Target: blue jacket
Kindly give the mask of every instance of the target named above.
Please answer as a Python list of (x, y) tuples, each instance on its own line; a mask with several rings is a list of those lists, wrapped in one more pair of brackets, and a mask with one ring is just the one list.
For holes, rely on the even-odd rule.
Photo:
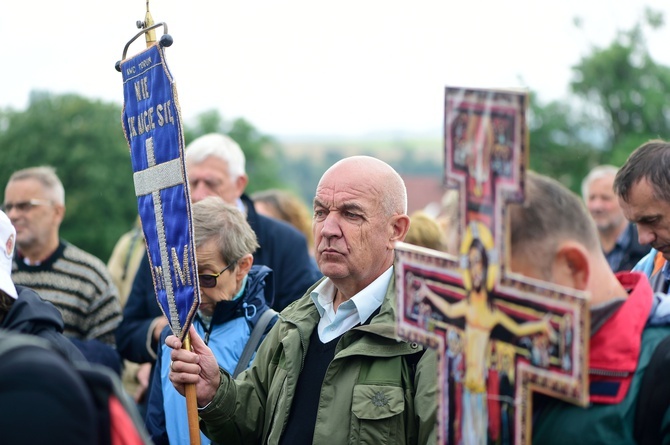
[(651, 315), (648, 322), (651, 325), (670, 325), (670, 296), (664, 292), (667, 281), (663, 273), (663, 269), (667, 263), (660, 252), (653, 248), (645, 257), (641, 259), (633, 269), (635, 271), (644, 273), (649, 279), (654, 295)]
[[(288, 224), (259, 214), (255, 211), (253, 202), (244, 194), (241, 198), (247, 208), (247, 220), (256, 235), (260, 246), (254, 254), (254, 265), (263, 265), (272, 269), (274, 278), (275, 299), (267, 301), (278, 313), (291, 302), (301, 297), (309, 287), (322, 276), (308, 252), (306, 239), (299, 231)], [(122, 321), (116, 331), (117, 349), (123, 358), (137, 363), (154, 362), (157, 342), (153, 341), (150, 327), (154, 318), (163, 315), (156, 300), (148, 257), (145, 255), (140, 265), (129, 296), (124, 308)]]
[(634, 271), (643, 272), (650, 279), (654, 271), (654, 264), (656, 256), (658, 252), (657, 250), (652, 248), (644, 257), (640, 259), (637, 263), (632, 269)]
[[(249, 273), (243, 295), (236, 300), (219, 302), (216, 307), (208, 330), (197, 314), (193, 324), (198, 333), (207, 343), (217, 358), (219, 365), (232, 374), (254, 327), (263, 313), (269, 309), (266, 301), (272, 299), (272, 271), (264, 266), (253, 266)], [(146, 420), (146, 425), (155, 445), (168, 444), (180, 444), (189, 442), (189, 431), (185, 399), (174, 388), (168, 377), (169, 371), (171, 349), (163, 343), (170, 331), (167, 326), (161, 337), (161, 347), (158, 356), (150, 389)], [(277, 320), (276, 315), (266, 328), (264, 337)], [(210, 440), (201, 433), (201, 445), (209, 444)]]

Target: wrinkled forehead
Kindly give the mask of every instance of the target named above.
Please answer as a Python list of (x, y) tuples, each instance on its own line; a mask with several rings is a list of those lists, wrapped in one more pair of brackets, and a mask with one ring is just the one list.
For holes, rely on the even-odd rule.
[(670, 216), (669, 209), (665, 209), (658, 206), (651, 207), (633, 204), (630, 204), (620, 199), (619, 203), (623, 214), (626, 219), (633, 223), (638, 223), (657, 219), (661, 217), (666, 217)]
[(348, 171), (337, 171), (327, 172), (317, 186), (315, 198), (315, 203), (327, 207), (339, 208), (345, 206), (355, 206), (367, 210), (375, 209), (381, 204), (383, 191), (380, 183), (364, 175), (355, 175)]
[(633, 222), (666, 213), (670, 210), (668, 203), (658, 198), (652, 186), (646, 181), (640, 181), (633, 186), (629, 191), (627, 197), (618, 196), (618, 201), (627, 219)]

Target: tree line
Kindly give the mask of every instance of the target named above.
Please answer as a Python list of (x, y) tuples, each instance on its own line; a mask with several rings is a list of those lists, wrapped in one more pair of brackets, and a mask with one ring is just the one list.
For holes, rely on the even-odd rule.
[[(670, 127), (670, 68), (653, 61), (644, 37), (663, 26), (663, 15), (646, 9), (644, 18), (628, 30), (620, 31), (609, 45), (602, 48), (594, 47), (574, 65), (569, 97), (542, 104), (531, 90), (528, 118), (530, 137), (530, 168), (558, 179), (578, 194), (581, 180), (594, 165), (605, 163), (621, 165), (633, 149), (649, 139), (667, 138)], [(40, 165), (53, 165), (65, 187), (67, 209), (60, 236), (106, 261), (118, 237), (131, 227), (137, 214), (129, 152), (120, 121), (122, 106), (71, 94), (54, 94), (44, 91), (33, 91), (25, 110), (0, 109), (0, 147), (3, 157), (0, 167), (0, 182), (3, 188), (12, 172), (22, 168)], [(248, 192), (274, 187), (289, 188), (308, 200), (320, 176), (328, 166), (343, 156), (335, 144), (330, 143), (321, 159), (285, 157), (282, 146), (272, 135), (264, 134), (246, 119), (225, 120), (216, 109), (200, 114), (193, 125), (183, 124), (186, 143), (203, 134), (214, 131), (226, 133), (240, 144), (247, 156), (247, 170), (251, 179)], [(399, 143), (393, 149), (401, 152), (396, 167), (400, 173), (441, 176), (442, 164), (414, 158), (411, 144)]]

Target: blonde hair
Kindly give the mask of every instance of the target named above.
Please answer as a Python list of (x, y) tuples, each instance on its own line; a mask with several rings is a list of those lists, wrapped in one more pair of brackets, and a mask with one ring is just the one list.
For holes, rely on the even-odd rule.
[(263, 203), (270, 207), (274, 212), (274, 217), (290, 224), (302, 233), (306, 238), (310, 250), (313, 245), (312, 222), (311, 213), (305, 203), (297, 196), (289, 191), (278, 189), (268, 189), (253, 193), (250, 198), (256, 203)]
[(459, 192), (455, 189), (449, 189), (443, 195), (441, 203), (441, 212), (436, 218), (444, 235), (445, 243), (445, 251), (452, 254), (457, 254), (459, 249)]
[(404, 242), (441, 251), (445, 251), (446, 245), (445, 235), (436, 219), (431, 216), (425, 211), (420, 210), (412, 213), (410, 216), (411, 223)]

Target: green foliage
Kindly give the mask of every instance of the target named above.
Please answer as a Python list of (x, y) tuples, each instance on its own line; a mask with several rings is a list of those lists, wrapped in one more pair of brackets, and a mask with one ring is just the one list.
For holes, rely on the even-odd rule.
[[(652, 29), (656, 29), (663, 25), (663, 17), (660, 13), (647, 9), (644, 23), (637, 23), (631, 30), (619, 32), (614, 41), (606, 48), (593, 48), (590, 54), (573, 67), (574, 77), (570, 85), (573, 92), (581, 99), (596, 106), (594, 119), (600, 120), (608, 137), (605, 149), (613, 157), (614, 150), (621, 151), (622, 142), (631, 139), (632, 135), (641, 135), (643, 140), (670, 134), (670, 68), (655, 63), (650, 54), (644, 36), (645, 25)], [(636, 147), (628, 147), (629, 152)]]
[(282, 152), (281, 147), (275, 140), (268, 136), (260, 134), (257, 129), (247, 121), (239, 117), (233, 121), (227, 134), (241, 146), (245, 154), (247, 161), (246, 170), (250, 179), (247, 190), (248, 194), (258, 190), (282, 186), (279, 178), (279, 168), (282, 157)]
[(600, 154), (592, 141), (598, 138), (597, 129), (585, 125), (582, 116), (567, 103), (555, 101), (545, 105), (540, 104), (535, 96), (531, 95), (529, 118), (530, 146), (529, 161), (531, 169), (555, 178), (578, 194), (582, 179), (592, 167), (598, 164)]
[[(663, 24), (663, 14), (647, 9), (643, 21), (634, 25), (630, 30), (619, 32), (612, 43), (604, 49), (595, 47), (573, 67), (573, 78), (569, 86), (575, 96), (565, 101), (558, 101), (542, 105), (531, 99), (530, 122), (531, 147), (530, 154), (530, 167), (560, 180), (578, 193), (581, 180), (593, 166), (600, 164), (622, 165), (634, 149), (648, 140), (666, 137), (670, 132), (670, 68), (656, 63), (651, 56), (644, 37), (646, 31), (660, 28)], [(581, 22), (577, 19), (575, 25), (581, 27)]]
[[(106, 261), (119, 237), (133, 226), (137, 213), (137, 203), (134, 190), (128, 144), (124, 136), (121, 123), (121, 109), (119, 105), (90, 100), (74, 94), (57, 95), (44, 92), (32, 92), (26, 111), (0, 110), (0, 144), (4, 159), (0, 166), (0, 182), (3, 188), (11, 174), (18, 169), (41, 165), (54, 166), (66, 190), (66, 215), (61, 228), (61, 237)], [(279, 173), (283, 161), (280, 146), (270, 137), (262, 134), (251, 124), (242, 118), (226, 123), (216, 110), (199, 114), (196, 126), (184, 128), (186, 143), (207, 132), (220, 131), (228, 134), (240, 144), (247, 158), (247, 170), (251, 180), (247, 191), (283, 186)]]
[[(664, 22), (662, 14), (647, 9), (644, 21), (617, 35), (607, 48), (594, 48), (573, 67), (572, 96), (566, 100), (542, 104), (532, 94), (529, 113), (530, 165), (532, 169), (556, 178), (576, 192), (589, 169), (598, 164), (609, 163), (620, 166), (634, 148), (651, 139), (666, 138), (670, 131), (670, 68), (656, 63), (652, 58), (646, 45), (645, 32), (660, 28)], [(53, 165), (65, 186), (67, 211), (60, 235), (106, 261), (119, 236), (132, 227), (137, 212), (127, 143), (121, 129), (121, 106), (88, 99), (73, 94), (55, 95), (43, 92), (33, 92), (26, 110), (0, 109), (0, 148), (4, 156), (0, 168), (0, 182), (4, 185), (13, 171), (30, 166)], [(327, 142), (315, 145), (301, 155), (285, 156), (284, 150), (275, 139), (262, 133), (243, 117), (227, 122), (216, 109), (199, 114), (193, 125), (183, 124), (186, 144), (196, 137), (211, 132), (225, 132), (238, 142), (245, 153), (250, 181), (247, 192), (276, 187), (293, 189), (310, 203), (319, 178), (326, 168), (347, 155), (367, 153), (384, 159), (404, 174), (441, 175), (443, 156), (440, 142), (426, 150), (426, 141), (379, 141), (376, 145), (366, 141)], [(422, 147), (430, 156), (420, 156), (417, 147)]]
[(114, 244), (120, 235), (131, 227), (136, 214), (136, 206), (128, 148), (121, 126), (121, 109), (118, 105), (89, 100), (73, 94), (53, 95), (42, 92), (33, 92), (26, 111), (3, 110), (0, 128), (0, 145), (3, 155), (3, 161), (0, 165), (0, 179), (3, 189), (13, 171), (33, 166), (46, 165), (54, 166), (66, 190), (66, 215), (61, 228), (61, 236), (106, 261)]

